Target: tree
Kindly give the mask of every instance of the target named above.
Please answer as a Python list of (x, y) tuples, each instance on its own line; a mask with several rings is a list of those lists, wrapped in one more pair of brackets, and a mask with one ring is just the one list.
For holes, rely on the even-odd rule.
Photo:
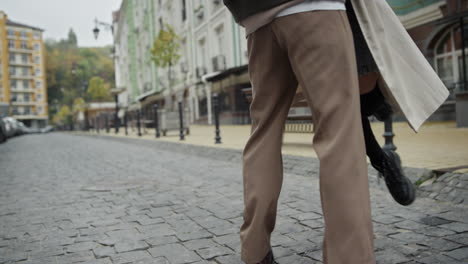
[(92, 101), (96, 101), (100, 102), (104, 101), (108, 101), (112, 99), (110, 92), (109, 86), (108, 84), (106, 85), (104, 81), (101, 77), (95, 76), (90, 79), (90, 80), (87, 92), (90, 96)]
[(78, 43), (76, 34), (75, 33), (73, 29), (71, 27), (68, 34), (68, 44), (69, 44), (74, 47), (77, 47), (77, 43)]
[(84, 99), (80, 97), (78, 98), (76, 98), (73, 103), (72, 111), (74, 115), (78, 114), (79, 112), (83, 112), (85, 110), (86, 104)]
[(169, 89), (171, 88), (172, 84), (171, 67), (175, 65), (179, 60), (181, 56), (179, 53), (180, 47), (180, 37), (176, 34), (174, 30), (170, 25), (166, 24), (164, 28), (160, 30), (151, 50), (152, 60), (157, 67), (167, 68)]
[(66, 105), (62, 105), (56, 115), (54, 115), (53, 120), (52, 118), (54, 124), (61, 125), (70, 125), (72, 121), (72, 117), (71, 115), (70, 108)]

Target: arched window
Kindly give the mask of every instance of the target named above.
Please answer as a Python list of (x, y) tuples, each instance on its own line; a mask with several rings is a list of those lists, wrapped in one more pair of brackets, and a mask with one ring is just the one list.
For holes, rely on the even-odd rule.
[[(434, 62), (435, 68), (439, 76), (445, 84), (450, 90), (457, 90), (461, 87), (463, 80), (462, 44), (460, 27), (458, 25), (448, 29), (437, 42), (435, 46), (435, 60)], [(468, 41), (465, 41), (465, 53), (467, 66), (466, 73), (465, 73), (468, 79)]]

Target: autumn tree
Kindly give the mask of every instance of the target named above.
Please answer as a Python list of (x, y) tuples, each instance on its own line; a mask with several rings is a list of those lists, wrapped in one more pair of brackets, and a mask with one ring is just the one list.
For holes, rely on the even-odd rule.
[(90, 97), (92, 101), (97, 101), (99, 102), (108, 101), (112, 100), (111, 93), (110, 94), (109, 84), (106, 84), (102, 78), (97, 76), (91, 78), (89, 84), (87, 92)]
[(163, 68), (167, 68), (167, 73), (169, 89), (172, 87), (173, 76), (171, 76), (171, 69), (179, 60), (181, 56), (179, 53), (180, 49), (180, 37), (176, 34), (174, 30), (170, 25), (166, 24), (159, 32), (157, 37), (154, 42), (153, 46), (151, 50), (151, 58), (157, 67)]

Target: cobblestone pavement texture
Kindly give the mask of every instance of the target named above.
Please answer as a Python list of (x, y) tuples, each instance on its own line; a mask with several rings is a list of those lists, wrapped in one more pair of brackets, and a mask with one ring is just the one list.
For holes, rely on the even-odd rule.
[[(239, 263), (239, 227), (242, 221), (242, 188), (240, 154), (236, 151), (197, 147), (152, 141), (84, 136), (54, 133), (45, 135), (32, 135), (12, 139), (0, 146), (0, 263), (123, 263), (227, 263)], [(375, 171), (370, 172), (375, 235), (375, 248), (378, 263), (468, 263), (468, 205), (436, 200), (427, 197), (419, 198), (411, 207), (402, 207), (393, 202), (383, 187), (375, 182)], [(286, 157), (285, 162), (286, 174), (279, 208), (277, 226), (272, 238), (273, 250), (279, 263), (320, 263), (323, 226), (318, 189), (318, 161), (311, 159), (306, 164), (302, 158)]]

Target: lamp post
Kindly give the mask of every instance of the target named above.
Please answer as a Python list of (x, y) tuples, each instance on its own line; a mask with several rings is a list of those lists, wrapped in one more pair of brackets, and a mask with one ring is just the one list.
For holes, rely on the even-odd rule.
[(119, 112), (119, 103), (118, 96), (121, 91), (122, 93), (122, 90), (115, 88), (110, 90), (112, 91), (111, 92), (114, 96), (115, 103), (115, 107), (114, 120), (115, 134), (117, 134), (119, 133), (120, 121), (118, 114)]

